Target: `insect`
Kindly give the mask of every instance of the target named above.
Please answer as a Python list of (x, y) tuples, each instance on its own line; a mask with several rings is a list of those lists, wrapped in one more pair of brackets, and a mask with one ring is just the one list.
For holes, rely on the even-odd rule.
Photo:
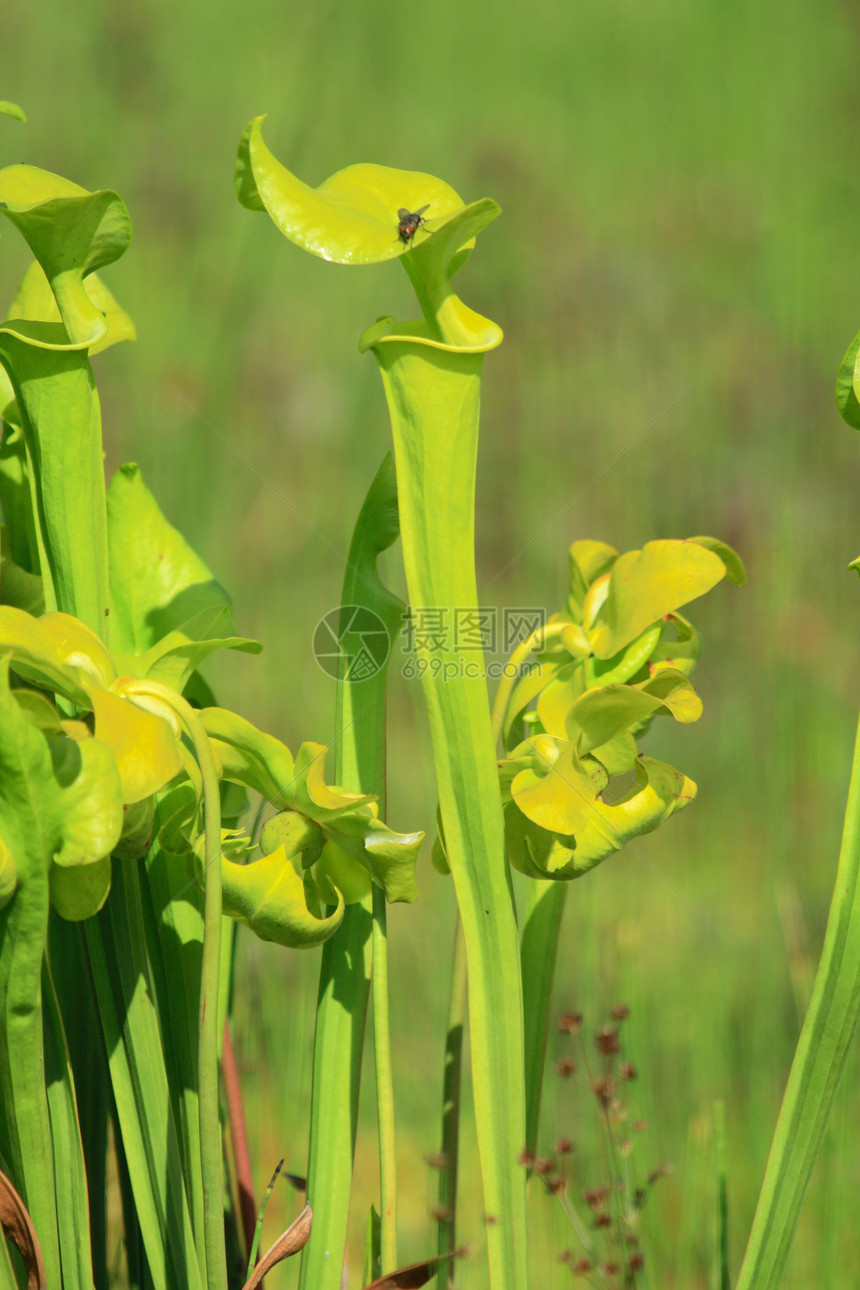
[(427, 204), (415, 211), (410, 211), (405, 208), (398, 209), (398, 239), (408, 245), (412, 240), (417, 230), (426, 224), (423, 216), (424, 212), (429, 209), (429, 204)]

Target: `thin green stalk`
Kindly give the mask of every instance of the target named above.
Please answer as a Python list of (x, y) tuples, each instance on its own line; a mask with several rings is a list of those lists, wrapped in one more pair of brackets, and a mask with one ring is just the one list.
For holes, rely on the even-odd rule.
[(835, 1099), (860, 1012), (860, 728), (855, 744), (839, 863), (821, 957), (806, 1018), (797, 1045), (738, 1282), (736, 1290), (777, 1290), (784, 1268), (807, 1187)]
[[(376, 891), (346, 909), (340, 929), (323, 947), (315, 1034), (307, 1197), (314, 1210), (314, 1225), (302, 1258), (299, 1290), (339, 1290), (342, 1277), (356, 1132), (363, 1039), (373, 956), (385, 929), (373, 915)], [(384, 812), (386, 743), (385, 736), (386, 666), (362, 682), (353, 681), (347, 668), (338, 681), (336, 728), (336, 781), (350, 790), (375, 793)], [(348, 556), (341, 603), (371, 609), (382, 618), (392, 642), (399, 632), (403, 606), (382, 584), (376, 566), (379, 553), (391, 545), (398, 535), (396, 482), (391, 458), (386, 457), (370, 488), (357, 521)], [(388, 1028), (387, 967), (381, 959), (374, 968), (374, 1017), (383, 1209), (382, 1251), (396, 1259), (396, 1176), (394, 1170), (394, 1125)]]
[(254, 1238), (257, 1214), (241, 1089), (228, 1018), (224, 1028), (222, 1055), (222, 1076), (235, 1172), (238, 1207), (244, 1254), (248, 1257)]
[[(462, 926), (458, 918), (456, 927), (447, 1025), (443, 1090), (442, 1134), (439, 1186), (438, 1254), (445, 1257), (456, 1249), (456, 1219), (462, 1071), (462, 1055), (467, 999), (467, 961)], [(438, 1290), (450, 1290), (454, 1283), (455, 1261), (451, 1259), (440, 1265), (438, 1276)]]
[(172, 690), (152, 680), (128, 685), (129, 693), (152, 695), (174, 710), (185, 725), (193, 744), (203, 783), (205, 846), (203, 875), (204, 885), (204, 924), (198, 1045), (198, 1083), (201, 1169), (203, 1185), (204, 1246), (206, 1282), (209, 1290), (227, 1290), (227, 1271), (223, 1217), (222, 1150), (219, 1087), (219, 1045), (220, 1037), (218, 1004), (220, 987), (222, 921), (220, 784), (214, 756), (207, 734), (194, 709)]
[(256, 1218), (252, 1239), (250, 1243), (249, 1256), (246, 1274), (246, 1281), (250, 1279), (256, 1266), (265, 1213), (277, 1179), (283, 1167), (284, 1159), (282, 1158), (279, 1162), (268, 1184), (260, 1205)]
[(718, 1100), (714, 1107), (715, 1164), (716, 1168), (717, 1192), (716, 1218), (717, 1238), (715, 1245), (715, 1260), (716, 1264), (714, 1286), (719, 1290), (730, 1290), (731, 1283), (729, 1263), (728, 1212), (728, 1197), (726, 1155), (725, 1106), (722, 1100)]
[(397, 1247), (397, 1185), (394, 1101), (389, 1023), (387, 921), (385, 894), (380, 888), (373, 886), (372, 976), (373, 1017), (380, 1171), (381, 1226), (380, 1255), (382, 1276), (398, 1268)]

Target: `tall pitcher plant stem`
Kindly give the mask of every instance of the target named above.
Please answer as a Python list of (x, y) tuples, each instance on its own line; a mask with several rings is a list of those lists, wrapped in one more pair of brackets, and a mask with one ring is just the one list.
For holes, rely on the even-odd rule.
[[(524, 1176), (516, 1161), (525, 1140), (521, 982), (516, 921), (504, 851), (504, 832), (482, 654), (480, 650), (455, 652), (444, 640), (417, 643), (416, 652), (422, 668), (447, 858), (453, 875), (466, 947), (469, 980), (471, 1051), (479, 1148), (481, 1156), (492, 1285), (525, 1285), (525, 1225)], [(412, 611), (470, 609), (477, 606), (473, 551), (473, 502), (482, 355), (410, 340), (380, 338), (373, 346), (383, 377), (394, 431), (402, 541)]]
[[(474, 495), (482, 368), (485, 353), (501, 343), (501, 329), (463, 304), (451, 290), (450, 279), (468, 258), (476, 235), (500, 213), (490, 199), (466, 206), (450, 186), (430, 175), (370, 165), (350, 166), (312, 190), (279, 164), (263, 142), (260, 117), (249, 124), (240, 147), (236, 181), (239, 200), (252, 210), (265, 210), (288, 238), (321, 258), (344, 264), (370, 264), (400, 256), (416, 291), (423, 317), (407, 324), (383, 318), (361, 337), (361, 350), (372, 350), (379, 364), (392, 423), (401, 533), (408, 592), (413, 612), (462, 613), (478, 608), (474, 558)], [(487, 1244), (492, 1290), (526, 1287), (525, 1175), (516, 1162), (525, 1140), (522, 992), (515, 911), (504, 846), (504, 827), (482, 649), (455, 650), (450, 640), (419, 641), (417, 650), (429, 719), (445, 847), (460, 910), (468, 964), (472, 1067), (487, 1230)]]

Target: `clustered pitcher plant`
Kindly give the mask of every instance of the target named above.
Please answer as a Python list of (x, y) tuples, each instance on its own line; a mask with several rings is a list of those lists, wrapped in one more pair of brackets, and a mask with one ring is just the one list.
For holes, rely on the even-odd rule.
[[(634, 736), (659, 712), (694, 721), (702, 708), (686, 676), (698, 652), (694, 630), (675, 610), (741, 569), (736, 557), (717, 541), (655, 543), (623, 557), (599, 543), (576, 544), (571, 556), (573, 579), (567, 608), (514, 660), (514, 670), (536, 650), (540, 660), (511, 697), (497, 697), (495, 729), (487, 699), (483, 653), (442, 638), (422, 639), (417, 649), (430, 727), (439, 800), (439, 838), (433, 854), (455, 883), (468, 976), (472, 1071), (492, 1285), (526, 1285), (526, 1195), (519, 1155), (536, 1125), (546, 1023), (554, 943), (544, 937), (521, 958), (509, 865), (542, 882), (582, 874), (637, 834), (654, 828), (695, 793), (683, 775), (638, 757)], [(481, 232), (500, 212), (490, 199), (466, 205), (449, 186), (428, 175), (371, 165), (350, 166), (312, 190), (280, 165), (266, 146), (260, 117), (249, 124), (240, 148), (236, 190), (244, 206), (266, 211), (289, 240), (324, 259), (343, 264), (372, 264), (399, 256), (413, 284), (422, 315), (418, 321), (378, 320), (359, 340), (378, 359), (393, 432), (397, 511), (411, 611), (478, 610), (474, 555), (474, 499), (481, 375), (485, 354), (501, 344), (502, 330), (464, 304), (450, 286)], [(321, 988), (308, 1185), (316, 1220), (302, 1268), (303, 1287), (337, 1286), (346, 1228), (346, 1206), (330, 1201), (347, 1195), (354, 1122), (342, 1124), (343, 1177), (337, 1181), (320, 1143), (332, 1134), (318, 1072), (354, 1067), (355, 1032), (342, 1025), (343, 1049), (321, 1045), (332, 1001)], [(540, 1001), (529, 1011), (532, 1075), (527, 1129), (524, 1069), (523, 980), (539, 982)], [(457, 1187), (449, 1169), (455, 1153), (449, 1130), (443, 1149), (442, 1207), (451, 1210)], [(499, 763), (497, 738), (509, 736), (536, 700), (537, 711)], [(395, 1202), (385, 1196), (393, 1162), (382, 1143), (383, 1234)], [(630, 772), (635, 783), (610, 804), (603, 795)], [(392, 1232), (381, 1271), (395, 1267)], [(441, 1253), (453, 1247), (450, 1224), (443, 1224)], [(354, 1012), (364, 1016), (360, 982), (354, 997)], [(355, 782), (353, 788), (380, 790), (377, 782)], [(677, 637), (677, 646), (660, 644), (664, 635)], [(391, 1115), (381, 1100), (380, 1125)]]
[[(302, 1251), (301, 1290), (337, 1290), (343, 1283), (365, 1015), (372, 990), (380, 1171), (380, 1209), (371, 1208), (363, 1282), (382, 1288), (454, 1282), (462, 1029), (467, 1010), (489, 1276), (493, 1290), (524, 1290), (528, 1283), (526, 1158), (535, 1158), (554, 963), (568, 883), (687, 806), (697, 787), (683, 772), (643, 754), (638, 746), (656, 717), (695, 722), (702, 705), (690, 679), (701, 643), (683, 608), (725, 579), (743, 583), (741, 560), (716, 538), (663, 539), (624, 553), (598, 540), (572, 543), (565, 604), (515, 649), (491, 707), (482, 650), (428, 637), (417, 644), (438, 789), (433, 864), (453, 879), (458, 909), (444, 1075), (437, 1251), (418, 1266), (399, 1268), (394, 1098), (388, 1017), (387, 903), (415, 901), (422, 830), (399, 834), (385, 824), (385, 664), (363, 679), (346, 665), (339, 672), (333, 782), (325, 780), (326, 747), (307, 741), (296, 752), (217, 703), (199, 669), (215, 650), (259, 651), (260, 645), (236, 633), (229, 596), (159, 507), (135, 464), (124, 465), (105, 488), (99, 406), (90, 356), (134, 335), (133, 324), (98, 275), (128, 249), (130, 218), (117, 193), (92, 192), (30, 165), (0, 170), (0, 211), (26, 240), (34, 259), (0, 329), (0, 507), (0, 1212), (22, 1261), (0, 1260), (0, 1284), (87, 1290), (108, 1285), (106, 1160), (111, 1126), (130, 1284), (168, 1290), (253, 1288), (277, 1260)], [(399, 258), (417, 294), (419, 320), (378, 319), (359, 340), (379, 365), (394, 437), (357, 519), (342, 589), (343, 634), (357, 606), (375, 613), (393, 642), (407, 611), (377, 572), (378, 556), (400, 539), (411, 611), (475, 611), (474, 495), (482, 366), (503, 333), (454, 294), (452, 280), (500, 209), (489, 198), (467, 204), (441, 179), (374, 165), (352, 165), (313, 190), (290, 174), (267, 149), (258, 117), (241, 141), (235, 188), (244, 207), (267, 213), (291, 242), (330, 262), (359, 266)], [(320, 949), (306, 1207), (256, 1268), (257, 1227), (239, 1220), (233, 1170), (226, 1170), (218, 1071), (230, 1067), (229, 985), (235, 923), (287, 948)], [(794, 1220), (784, 1208), (777, 1253), (766, 1186), (748, 1257), (777, 1276)], [(832, 1091), (798, 1057), (804, 1088), (825, 1120)], [(531, 880), (520, 930), (511, 870)], [(812, 1163), (773, 1164), (798, 1189)], [(235, 1150), (239, 1188), (250, 1183)], [(816, 1015), (829, 1026), (826, 996)]]

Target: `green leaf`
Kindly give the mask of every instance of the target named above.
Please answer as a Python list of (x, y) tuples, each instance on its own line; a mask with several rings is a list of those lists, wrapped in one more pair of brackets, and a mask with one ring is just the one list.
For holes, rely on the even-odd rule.
[(616, 801), (608, 803), (599, 796), (590, 804), (586, 826), (574, 836), (563, 837), (539, 827), (520, 812), (513, 801), (505, 809), (508, 852), (512, 864), (527, 876), (567, 880), (579, 877), (638, 836), (656, 829), (662, 822), (695, 798), (697, 786), (680, 772), (666, 764), (640, 756), (636, 762), (634, 785)]
[(234, 714), (222, 709), (205, 709), (200, 715), (222, 766), (223, 776), (260, 792), (270, 803), (299, 813), (318, 824), (328, 838), (367, 869), (373, 879), (384, 888), (388, 901), (410, 901), (416, 899), (415, 867), (423, 833), (398, 834), (377, 818), (377, 807), (372, 795), (352, 793), (326, 785), (324, 771), (327, 748), (311, 743), (302, 744), (294, 764), (287, 747)]
[(20, 106), (10, 101), (0, 101), (0, 113), (26, 124), (27, 119), (26, 114)]
[(79, 872), (53, 867), (49, 874), (51, 904), (60, 916), (70, 921), (82, 921), (90, 918), (99, 911), (104, 904), (110, 891), (112, 874), (110, 856), (89, 864)]
[(860, 1007), (860, 916), (860, 736), (857, 732), (838, 865), (820, 960), (779, 1114), (744, 1258), (736, 1284), (738, 1290), (778, 1290), (808, 1187), (840, 1089), (847, 1059), (852, 1054)]
[[(19, 319), (57, 324), (63, 320), (55, 297), (41, 264), (34, 260), (26, 272), (7, 314), (9, 320)], [(89, 346), (90, 356), (99, 353), (119, 342), (135, 340), (137, 336), (135, 327), (129, 315), (120, 307), (112, 294), (97, 273), (91, 273), (86, 279), (85, 291), (92, 304), (104, 317), (105, 330), (102, 337)]]
[[(18, 889), (0, 913), (0, 994), (4, 1018), (0, 1030), (0, 1099), (6, 1111), (6, 1133), (13, 1167), (42, 1239), (50, 1284), (60, 1284), (53, 1150), (45, 1085), (41, 988), (42, 959), (47, 935), (49, 880), (60, 874), (56, 900), (61, 913), (74, 918), (89, 917), (103, 900), (110, 871), (109, 854), (120, 834), (122, 816), (119, 777), (109, 751), (94, 738), (79, 744), (62, 735), (44, 735), (32, 722), (9, 688), (9, 657), (0, 660), (0, 832), (3, 869), (7, 883), (13, 866)], [(71, 1287), (79, 1284), (69, 1263), (66, 1281)], [(81, 1257), (76, 1246), (72, 1259)]]
[(698, 720), (702, 710), (701, 702), (690, 681), (682, 672), (662, 667), (642, 685), (609, 685), (588, 690), (572, 706), (568, 721), (570, 737), (578, 735), (577, 746), (581, 756), (604, 744), (618, 734), (657, 714), (670, 714), (683, 724)]
[(295, 860), (301, 870), (308, 869), (318, 861), (325, 844), (325, 838), (319, 826), (313, 821), (296, 811), (289, 810), (281, 812), (265, 822), (260, 834), (260, 848), (264, 854), (270, 854), (282, 846), (290, 858)]
[(36, 616), (44, 613), (44, 598), (41, 578), (19, 567), (13, 560), (7, 542), (7, 531), (5, 527), (0, 529), (0, 604), (14, 607)]
[(380, 1216), (374, 1205), (371, 1205), (365, 1235), (364, 1264), (363, 1283), (366, 1284), (381, 1275), (380, 1254), (381, 1221)]
[(114, 857), (121, 860), (138, 860), (143, 858), (150, 849), (155, 827), (155, 797), (148, 797), (133, 804), (124, 806), (122, 835), (113, 850)]
[(138, 1221), (154, 1290), (203, 1290), (182, 1161), (180, 1130), (171, 1098), (162, 1026), (145, 934), (143, 895), (139, 879), (139, 867), (135, 862), (115, 865), (113, 895), (96, 919), (88, 920), (84, 925), (119, 1122)]
[(556, 740), (547, 735), (539, 735), (520, 745), (511, 758), (513, 762), (530, 759), (532, 764), (517, 773), (511, 784), (511, 795), (521, 811), (536, 824), (549, 831), (566, 835), (574, 834), (586, 827), (595, 798), (607, 779), (605, 775), (596, 775), (578, 759), (574, 744)]
[(90, 687), (88, 693), (95, 720), (95, 734), (111, 751), (121, 778), (123, 802), (128, 805), (140, 802), (162, 788), (182, 770), (183, 762), (176, 733), (165, 719), (117, 693)]
[(662, 540), (647, 543), (641, 551), (629, 551), (618, 558), (609, 577), (607, 597), (597, 615), (591, 637), (595, 655), (602, 660), (612, 657), (653, 623), (690, 601), (704, 594), (726, 575), (726, 565), (716, 554), (695, 542)]
[(746, 572), (743, 562), (737, 552), (726, 543), (719, 539), (708, 536), (697, 536), (687, 539), (714, 552), (723, 562), (726, 568), (726, 580), (737, 586), (744, 586), (746, 579)]
[(27, 680), (61, 694), (84, 707), (89, 707), (85, 686), (101, 676), (90, 655), (64, 650), (45, 622), (47, 616), (37, 619), (19, 609), (9, 606), (0, 606), (0, 649), (11, 655), (11, 668)]
[(585, 670), (586, 681), (589, 688), (593, 686), (625, 682), (636, 676), (651, 658), (661, 639), (664, 623), (662, 618), (649, 627), (615, 655), (607, 659), (593, 658), (588, 660)]
[(585, 690), (586, 684), (584, 669), (578, 660), (556, 668), (542, 668), (534, 676), (533, 685), (527, 685), (521, 682), (522, 690), (518, 687), (514, 694), (521, 706), (525, 707), (530, 692), (542, 677), (546, 676), (550, 678), (539, 690), (537, 713), (544, 730), (549, 734), (560, 739), (567, 739), (567, 717), (574, 703)]
[(142, 655), (119, 654), (116, 658), (117, 666), (123, 671), (143, 679), (152, 679), (168, 686), (178, 693), (182, 693), (192, 674), (211, 654), (222, 649), (232, 649), (258, 655), (262, 649), (261, 643), (250, 639), (234, 636), (226, 638), (210, 638), (202, 641), (190, 640), (183, 632), (171, 631)]
[(343, 919), (344, 899), (339, 893), (334, 913), (322, 919), (316, 918), (307, 907), (304, 884), (283, 847), (244, 866), (224, 859), (222, 865), (223, 911), (248, 926), (262, 939), (297, 948), (306, 948), (321, 944), (333, 934)]
[(538, 1133), (550, 1010), (560, 932), (568, 888), (566, 883), (549, 881), (537, 878), (528, 884), (527, 901), (521, 941), (521, 959), (524, 997), (526, 1098), (526, 1127), (525, 1148), (536, 1154), (538, 1149)]
[(570, 573), (570, 589), (568, 603), (568, 609), (574, 618), (581, 621), (582, 607), (588, 589), (596, 579), (610, 571), (619, 554), (616, 548), (602, 542), (591, 540), (577, 540), (570, 546), (568, 554)]
[[(3, 555), (9, 557), (26, 572), (34, 576), (39, 575), (39, 554), (33, 510), (33, 495), (31, 489), (31, 473), (28, 465), (26, 447), (17, 404), (13, 400), (3, 413), (6, 422), (0, 429), (0, 504), (5, 524), (3, 531)], [(9, 397), (14, 400), (14, 393), (5, 368), (0, 361), (0, 398), (4, 397), (3, 385), (9, 384)], [(16, 424), (10, 424), (9, 419), (14, 413)]]
[[(376, 893), (368, 891), (364, 900), (347, 907), (340, 929), (322, 948), (314, 1050), (310, 1135), (308, 1151), (308, 1185), (315, 1209), (314, 1227), (302, 1261), (300, 1286), (314, 1290), (337, 1290), (346, 1243), (356, 1135), (366, 1011), (371, 975), (371, 941), (378, 944), (382, 925)], [(393, 459), (387, 453), (369, 488), (355, 525), (344, 572), (341, 606), (358, 606), (381, 616), (392, 644), (400, 632), (405, 604), (383, 584), (378, 571), (378, 558), (399, 536), (398, 497)], [(386, 765), (386, 691), (389, 656), (375, 674), (359, 683), (348, 674), (338, 677), (336, 701), (336, 779), (352, 791), (378, 794), (381, 805), (384, 801)], [(377, 1066), (377, 1109), (381, 1135), (392, 1115), (385, 1062)], [(376, 995), (374, 1010), (382, 1034), (388, 1009), (384, 997), (388, 977), (378, 958), (373, 972)], [(381, 1188), (392, 1185), (384, 1154), (381, 1150)], [(385, 1215), (389, 1228), (396, 1224), (396, 1214), (390, 1208)]]
[[(430, 175), (371, 164), (353, 165), (334, 174), (315, 190), (298, 179), (277, 161), (262, 139), (263, 115), (251, 121), (243, 134), (239, 150), (235, 183), (238, 200), (249, 209), (267, 212), (281, 232), (300, 247), (324, 259), (344, 264), (369, 264), (395, 258), (411, 250), (411, 243), (402, 241), (398, 234), (400, 208), (414, 211), (429, 205), (426, 217), (432, 231), (439, 221), (464, 208), (462, 200), (450, 186)], [(417, 244), (427, 235), (420, 227), (413, 240)]]
[(844, 356), (837, 375), (836, 386), (836, 402), (840, 413), (849, 426), (860, 430), (860, 404), (857, 397), (855, 378), (858, 356), (860, 352), (860, 332), (858, 332)]
[(108, 748), (96, 738), (87, 738), (79, 743), (65, 735), (47, 736), (32, 726), (8, 687), (8, 659), (0, 663), (0, 738), (6, 739), (0, 751), (4, 774), (0, 789), (0, 831), (11, 854), (19, 880), (25, 882), (36, 870), (47, 872), (52, 862), (64, 868), (89, 866), (109, 855), (119, 838), (122, 827), (121, 785), (116, 765)]
[(259, 793), (269, 802), (283, 809), (289, 804), (288, 797), (295, 778), (294, 760), (287, 747), (273, 736), (263, 733), (243, 718), (225, 709), (215, 707), (201, 710), (200, 717), (223, 769), (223, 777), (241, 784)]
[(90, 298), (82, 284), (85, 276), (119, 258), (127, 250), (131, 234), (128, 212), (117, 194), (108, 190), (90, 193), (67, 180), (31, 166), (15, 165), (0, 171), (0, 212), (18, 227), (44, 271), (55, 297), (67, 336), (66, 344), (85, 348), (101, 340), (106, 331), (105, 317)]
[[(56, 1192), (58, 1231), (63, 1271), (63, 1290), (93, 1290), (93, 1264), (90, 1237), (90, 1220), (88, 1187), (70, 1058), (50, 965), (45, 957), (42, 981), (44, 1013), (45, 1080), (56, 1178), (63, 1180)], [(75, 1017), (75, 1024), (79, 1022), (79, 1012)]]
[(94, 713), (97, 738), (110, 750), (120, 774), (124, 803), (133, 804), (157, 791), (177, 775), (183, 766), (177, 732), (161, 714), (146, 710), (139, 699), (125, 697), (122, 682), (116, 680), (114, 662), (95, 635), (78, 620), (64, 613), (49, 613), (37, 619), (11, 607), (0, 607), (0, 646), (11, 652), (13, 668), (27, 679), (67, 696)]
[(11, 849), (5, 841), (0, 836), (0, 909), (4, 908), (10, 901), (15, 891), (17, 884), (17, 876), (14, 859)]
[(688, 619), (676, 612), (665, 616), (664, 628), (660, 641), (653, 651), (650, 662), (652, 669), (656, 667), (667, 667), (690, 674), (698, 661), (701, 650), (701, 637)]
[(603, 744), (591, 750), (591, 756), (603, 766), (610, 777), (623, 775), (632, 770), (636, 762), (637, 750), (636, 740), (629, 731), (622, 731)]
[(190, 641), (236, 637), (230, 598), (178, 530), (167, 521), (145, 484), (136, 463), (122, 466), (113, 477), (107, 494), (113, 646), (124, 654), (144, 654), (171, 632), (180, 632)]

